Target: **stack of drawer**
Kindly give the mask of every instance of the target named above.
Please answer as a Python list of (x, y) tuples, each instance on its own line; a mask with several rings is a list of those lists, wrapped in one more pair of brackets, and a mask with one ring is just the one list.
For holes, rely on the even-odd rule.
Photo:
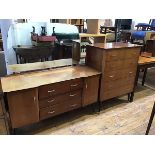
[(56, 115), (81, 107), (82, 105), (82, 97), (83, 79), (81, 78), (78, 79), (70, 80), (62, 82), (52, 84), (39, 87), (39, 102), (40, 120), (42, 120)]
[(104, 100), (119, 96), (120, 95), (132, 92), (134, 87), (135, 75), (136, 77), (137, 64), (139, 56), (139, 52), (137, 52), (137, 49), (131, 49), (133, 50), (126, 49), (118, 50), (117, 52), (116, 48), (113, 52), (113, 50), (106, 52), (105, 63), (104, 71), (101, 89), (102, 89), (103, 94), (102, 95), (102, 100)]

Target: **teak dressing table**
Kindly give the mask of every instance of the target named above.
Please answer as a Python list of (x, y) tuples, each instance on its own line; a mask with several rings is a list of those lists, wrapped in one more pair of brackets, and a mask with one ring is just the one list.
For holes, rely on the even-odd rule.
[(2, 89), (7, 98), (7, 101), (11, 123), (11, 129), (15, 129), (21, 127), (35, 123), (36, 123), (47, 118), (52, 117), (71, 110), (86, 106), (90, 104), (96, 103), (98, 100), (98, 90), (99, 86), (100, 72), (88, 66), (68, 66), (64, 67), (52, 69), (48, 69), (36, 71), (25, 72), (14, 74), (1, 78)]

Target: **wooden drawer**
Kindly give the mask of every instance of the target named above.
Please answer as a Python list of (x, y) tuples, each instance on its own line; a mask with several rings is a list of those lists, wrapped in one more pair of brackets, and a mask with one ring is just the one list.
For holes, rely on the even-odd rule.
[(39, 108), (42, 108), (50, 106), (57, 104), (60, 104), (67, 100), (74, 99), (81, 97), (81, 90), (76, 90), (78, 91), (74, 91), (60, 95), (55, 96), (47, 99), (40, 100), (39, 103)]
[(120, 79), (131, 77), (135, 77), (136, 73), (136, 68), (129, 68), (127, 69), (117, 70), (106, 72), (104, 73), (104, 77), (103, 78), (104, 82), (117, 80)]
[(112, 51), (108, 51), (106, 54), (106, 61), (111, 61), (124, 60), (124, 51), (122, 50), (110, 50)]
[(138, 69), (134, 68), (130, 68), (122, 70), (123, 78), (131, 78), (136, 76), (136, 70)]
[(105, 82), (107, 82), (108, 81), (121, 79), (123, 77), (123, 73), (122, 70), (115, 70), (113, 71), (105, 72), (103, 76), (104, 83)]
[(103, 90), (106, 91), (116, 89), (120, 87), (123, 87), (127, 85), (134, 85), (135, 78), (133, 77), (129, 78), (125, 78), (113, 81), (105, 82), (103, 86)]
[(63, 82), (56, 83), (52, 84), (39, 87), (39, 99), (42, 99), (52, 97), (56, 95), (66, 93), (70, 91), (81, 89), (83, 85), (83, 80), (81, 79), (73, 79), (75, 80), (71, 80)]
[(103, 91), (103, 94), (100, 94), (100, 99), (101, 101), (116, 97), (120, 97), (118, 96), (129, 93), (133, 91), (134, 85), (124, 85), (126, 86), (119, 87), (112, 90)]
[(120, 60), (116, 61), (107, 61), (105, 65), (105, 72), (116, 70), (118, 70), (123, 69), (124, 65), (123, 67), (124, 63), (124, 61), (123, 60)]
[(78, 95), (75, 99), (75, 96), (70, 96), (74, 98), (72, 98), (63, 102), (64, 103), (59, 104), (55, 104), (55, 105), (40, 109), (40, 120), (41, 120), (51, 117), (55, 116), (59, 114), (64, 113), (68, 111), (70, 111), (77, 108), (81, 107), (82, 98), (81, 95), (79, 97)]
[(133, 68), (137, 69), (138, 61), (138, 59), (126, 59), (123, 64), (123, 67), (124, 69)]
[(125, 59), (133, 59), (138, 60), (138, 59), (140, 52), (139, 48), (132, 48), (132, 50), (130, 49), (126, 49), (125, 54)]

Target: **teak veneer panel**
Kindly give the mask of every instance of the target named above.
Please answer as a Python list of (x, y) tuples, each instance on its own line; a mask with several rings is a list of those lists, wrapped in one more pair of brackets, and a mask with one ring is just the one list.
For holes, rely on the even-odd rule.
[(70, 67), (66, 67), (50, 70), (45, 70), (33, 72), (25, 73), (21, 74), (9, 75), (11, 76), (1, 78), (2, 88), (3, 92), (8, 92), (20, 90), (32, 88), (38, 87), (44, 85), (55, 83), (78, 78), (87, 77), (99, 74), (101, 73), (97, 71), (96, 70), (86, 66), (72, 66)]
[(8, 102), (10, 118), (11, 118), (11, 123), (13, 128), (17, 128), (22, 126), (34, 123), (39, 121), (39, 114), (38, 97), (38, 93), (37, 88), (33, 88), (35, 89), (31, 89), (19, 91), (7, 93)]

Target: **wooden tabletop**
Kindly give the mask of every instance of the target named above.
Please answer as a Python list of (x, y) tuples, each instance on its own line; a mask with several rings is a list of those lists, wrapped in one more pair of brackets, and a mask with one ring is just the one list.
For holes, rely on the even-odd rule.
[(8, 68), (9, 72), (17, 73), (36, 70), (41, 70), (50, 68), (54, 68), (67, 66), (71, 66), (72, 64), (76, 64), (76, 62), (74, 60), (70, 59), (62, 59), (58, 60), (48, 61), (42, 62), (28, 63), (24, 64), (20, 64), (8, 65)]
[(144, 57), (140, 56), (139, 58), (138, 65), (144, 65), (151, 64), (155, 64), (155, 57)]
[(79, 33), (80, 38), (85, 37), (106, 37), (108, 35), (106, 34), (93, 34), (83, 33)]
[(128, 48), (137, 47), (141, 47), (141, 45), (134, 44), (128, 43), (118, 42), (115, 42), (111, 43), (98, 43), (87, 45), (89, 46), (93, 46), (98, 48), (107, 49), (115, 49), (118, 48), (116, 49), (121, 48)]
[(21, 90), (26, 89), (33, 88), (48, 84), (59, 82), (83, 77), (87, 77), (100, 74), (98, 71), (91, 68), (87, 66), (72, 66), (68, 67), (64, 67), (55, 69), (48, 70), (38, 71), (29, 72), (21, 74), (17, 74), (4, 77), (1, 78), (2, 91), (5, 92), (9, 92)]

